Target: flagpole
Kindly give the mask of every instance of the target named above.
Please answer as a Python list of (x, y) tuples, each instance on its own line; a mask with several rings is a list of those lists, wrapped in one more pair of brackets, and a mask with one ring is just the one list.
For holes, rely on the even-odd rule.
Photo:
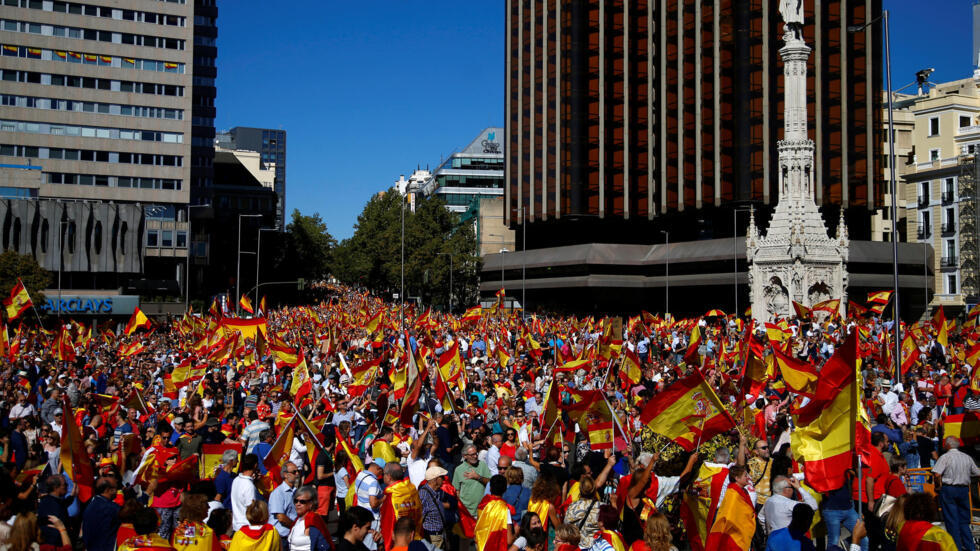
[[(602, 393), (603, 399), (610, 411), (611, 416), (613, 421), (620, 431), (624, 438), (628, 442), (629, 438), (625, 431), (621, 425), (615, 412), (604, 393)], [(615, 451), (615, 444), (612, 445)]]

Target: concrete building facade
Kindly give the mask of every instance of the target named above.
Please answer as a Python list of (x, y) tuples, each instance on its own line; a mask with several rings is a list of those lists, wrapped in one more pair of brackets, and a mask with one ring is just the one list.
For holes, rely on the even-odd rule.
[(286, 131), (281, 129), (269, 129), (245, 127), (235, 127), (217, 134), (215, 140), (215, 144), (220, 147), (233, 150), (246, 150), (258, 152), (261, 156), (261, 162), (275, 165), (276, 179), (274, 189), (278, 198), (275, 225), (283, 232), (288, 221), (286, 210), (286, 155), (287, 151), (286, 136)]

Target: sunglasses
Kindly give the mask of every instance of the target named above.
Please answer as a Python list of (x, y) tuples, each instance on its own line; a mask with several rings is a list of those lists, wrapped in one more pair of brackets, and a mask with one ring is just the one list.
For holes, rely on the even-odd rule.
[(767, 445), (763, 446), (759, 446), (755, 449), (761, 450), (764, 450), (769, 449), (769, 446)]
[(308, 504), (312, 502), (312, 500), (310, 499), (294, 499), (293, 503), (300, 504)]

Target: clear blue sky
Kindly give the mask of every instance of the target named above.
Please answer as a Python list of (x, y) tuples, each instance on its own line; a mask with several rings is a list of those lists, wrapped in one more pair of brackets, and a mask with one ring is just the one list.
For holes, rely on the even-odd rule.
[[(253, 0), (219, 1), (217, 128), (248, 126), (287, 129), (287, 211), (298, 209), (305, 214), (321, 213), (334, 237), (349, 237), (360, 210), (374, 192), (388, 188), (400, 174), (409, 174), (418, 164), (434, 166), (453, 149), (465, 146), (483, 127), (503, 124), (505, 11), (501, 0), (398, 2), (314, 2), (308, 0), (272, 3)], [(885, 7), (891, 10), (893, 83), (896, 89), (914, 80), (914, 72), (922, 68), (934, 67), (933, 81), (940, 82), (971, 76), (972, 23), (971, 0), (884, 0)]]

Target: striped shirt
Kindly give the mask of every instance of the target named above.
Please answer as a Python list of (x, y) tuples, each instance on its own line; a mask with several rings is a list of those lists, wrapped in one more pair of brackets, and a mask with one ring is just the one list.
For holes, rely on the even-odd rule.
[[(363, 470), (357, 476), (354, 483), (358, 505), (371, 510), (370, 497), (380, 498), (383, 494), (378, 480), (374, 474), (367, 470)], [(376, 510), (372, 509), (375, 519), (380, 519), (380, 509)]]

